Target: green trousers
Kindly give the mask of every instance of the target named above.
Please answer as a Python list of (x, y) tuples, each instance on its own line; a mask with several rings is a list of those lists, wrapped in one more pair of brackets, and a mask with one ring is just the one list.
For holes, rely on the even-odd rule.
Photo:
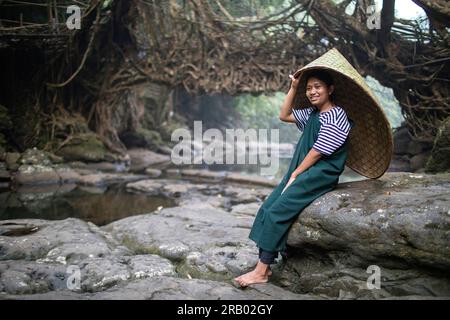
[[(268, 197), (259, 209), (255, 218), (249, 237), (251, 240), (255, 241), (258, 247), (266, 251), (285, 251), (286, 247), (286, 242), (289, 230), (295, 220), (302, 211), (306, 207), (317, 198), (334, 189), (338, 182), (340, 176), (344, 169), (348, 153), (348, 138), (342, 146), (329, 156), (322, 155), (322, 158), (309, 168), (296, 177), (295, 181), (290, 185), (281, 196), (281, 192), (284, 188), (289, 180), (292, 173), (301, 163), (312, 147), (317, 139), (321, 124), (319, 120), (319, 111), (315, 109), (312, 113), (298, 142), (291, 162), (288, 171), (279, 184)], [(349, 119), (350, 124), (353, 128), (354, 122)]]

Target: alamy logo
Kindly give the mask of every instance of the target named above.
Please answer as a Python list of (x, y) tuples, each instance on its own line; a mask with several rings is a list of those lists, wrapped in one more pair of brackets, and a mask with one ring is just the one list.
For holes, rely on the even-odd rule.
[(72, 5), (67, 8), (66, 12), (67, 14), (71, 14), (66, 21), (66, 25), (69, 30), (72, 30), (77, 29), (77, 30), (81, 29), (81, 10), (79, 6), (75, 5)]
[(81, 288), (81, 273), (80, 268), (76, 265), (71, 265), (67, 267), (66, 273), (70, 275), (69, 276), (66, 282), (66, 284), (68, 289), (73, 291), (80, 290)]
[(372, 274), (368, 277), (366, 284), (367, 282), (367, 288), (370, 290), (376, 289), (380, 289), (381, 287), (381, 270), (379, 266), (375, 265), (371, 265), (367, 268), (366, 273)]
[[(368, 15), (366, 23), (369, 30), (377, 29), (377, 30), (381, 29), (381, 12), (377, 10), (376, 5), (369, 5), (366, 10), (366, 14)], [(361, 8), (362, 7), (364, 7), (362, 1), (360, 1)]]
[[(194, 139), (192, 140), (190, 131), (182, 128), (174, 130), (171, 136), (171, 141), (178, 142), (172, 149), (171, 160), (175, 165), (188, 164), (200, 164), (204, 163), (209, 165), (214, 164), (261, 164), (261, 175), (276, 175), (279, 165), (279, 133), (278, 129), (270, 129), (270, 136), (271, 139), (269, 144), (268, 129), (250, 129), (246, 130), (240, 129), (225, 129), (225, 138), (220, 130), (212, 128), (202, 132), (202, 121), (194, 121)], [(245, 162), (248, 155), (248, 163)]]

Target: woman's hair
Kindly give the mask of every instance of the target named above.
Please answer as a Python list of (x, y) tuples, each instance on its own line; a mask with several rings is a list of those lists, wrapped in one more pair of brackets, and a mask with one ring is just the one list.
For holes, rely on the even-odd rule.
[[(324, 70), (313, 70), (306, 73), (306, 81), (305, 83), (306, 85), (310, 78), (315, 78), (320, 80), (326, 84), (329, 87), (334, 84), (334, 82), (333, 78), (330, 73)], [(330, 96), (330, 100), (334, 102), (335, 97), (335, 93), (333, 90), (333, 92)]]

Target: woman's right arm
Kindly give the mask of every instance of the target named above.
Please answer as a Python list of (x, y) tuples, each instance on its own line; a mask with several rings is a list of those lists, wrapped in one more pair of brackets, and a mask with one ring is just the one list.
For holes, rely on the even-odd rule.
[(295, 96), (297, 92), (297, 88), (299, 80), (295, 78), (291, 75), (288, 76), (291, 78), (291, 86), (289, 91), (285, 98), (284, 102), (281, 108), (279, 117), (281, 121), (294, 123), (297, 121), (296, 120), (292, 112), (293, 105)]

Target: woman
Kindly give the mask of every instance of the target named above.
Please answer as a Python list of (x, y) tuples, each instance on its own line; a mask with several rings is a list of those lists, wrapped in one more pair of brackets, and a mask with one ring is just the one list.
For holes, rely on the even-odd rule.
[(279, 253), (286, 250), (286, 241), (290, 227), (301, 211), (317, 198), (333, 189), (337, 185), (340, 175), (344, 169), (348, 153), (346, 141), (350, 130), (354, 122), (348, 118), (344, 109), (333, 103), (334, 84), (331, 76), (326, 70), (314, 70), (304, 73), (306, 79), (306, 96), (312, 106), (304, 109), (292, 109), (300, 80), (291, 75), (291, 87), (282, 106), (279, 120), (295, 123), (299, 130), (303, 132), (297, 145), (287, 173), (279, 184), (259, 209), (249, 236), (259, 246), (259, 260), (254, 270), (234, 279), (243, 287), (253, 284), (267, 282), (272, 273), (270, 267)]

